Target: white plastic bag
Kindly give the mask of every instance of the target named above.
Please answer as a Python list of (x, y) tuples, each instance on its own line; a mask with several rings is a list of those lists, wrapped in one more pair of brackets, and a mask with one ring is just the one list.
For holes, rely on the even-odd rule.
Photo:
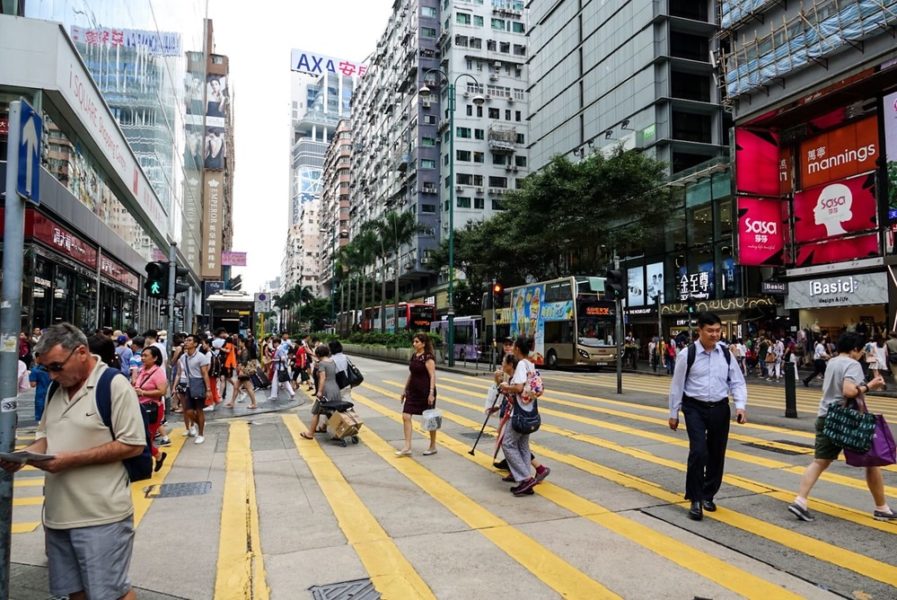
[(484, 401), (484, 414), (489, 414), (491, 410), (500, 408), (501, 402), (499, 397), (498, 385), (492, 385), (488, 391)]
[(440, 429), (442, 424), (442, 412), (438, 409), (433, 408), (423, 411), (422, 416), (422, 426), (425, 431), (435, 431)]

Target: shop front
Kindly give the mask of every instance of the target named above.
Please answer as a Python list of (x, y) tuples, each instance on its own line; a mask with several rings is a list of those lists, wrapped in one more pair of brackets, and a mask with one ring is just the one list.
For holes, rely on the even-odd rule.
[[(788, 327), (777, 314), (778, 303), (773, 297), (739, 297), (694, 301), (695, 313), (704, 312), (712, 312), (720, 317), (722, 324), (722, 337), (729, 340), (756, 336), (759, 332), (769, 332)], [(663, 305), (660, 309), (665, 338), (674, 338), (682, 334), (687, 335), (689, 330), (688, 306), (686, 302)], [(696, 328), (696, 322), (692, 321), (692, 327)]]
[(795, 281), (789, 281), (785, 305), (800, 328), (814, 335), (829, 335), (833, 340), (844, 331), (859, 331), (871, 336), (886, 331), (889, 283), (887, 274), (882, 271), (862, 274), (848, 273), (832, 276), (816, 277)]

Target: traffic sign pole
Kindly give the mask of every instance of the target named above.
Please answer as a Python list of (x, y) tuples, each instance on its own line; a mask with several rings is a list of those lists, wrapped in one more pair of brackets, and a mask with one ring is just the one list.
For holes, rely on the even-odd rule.
[[(19, 147), (22, 142), (20, 131), (23, 102), (14, 100), (9, 107), (6, 183), (5, 187), (2, 302), (0, 302), (0, 452), (13, 452), (17, 420), (18, 338), (21, 327), (21, 291), (23, 276), (24, 230), (24, 203), (17, 191), (20, 166)], [(0, 598), (8, 598), (11, 548), (11, 532), (13, 497), (13, 476), (0, 468)]]
[(169, 308), (166, 343), (166, 347), (170, 353), (172, 345), (175, 329), (175, 291), (177, 275), (177, 243), (171, 242), (169, 253), (169, 264), (168, 289), (166, 292)]

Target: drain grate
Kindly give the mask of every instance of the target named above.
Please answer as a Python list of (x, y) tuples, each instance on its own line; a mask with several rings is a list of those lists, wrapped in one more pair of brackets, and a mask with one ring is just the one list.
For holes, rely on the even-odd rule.
[(189, 482), (154, 485), (145, 488), (145, 497), (149, 498), (178, 497), (194, 496), (207, 494), (211, 490), (212, 484), (209, 480), (201, 482)]
[(783, 448), (774, 447), (756, 443), (751, 442), (743, 443), (744, 446), (746, 446), (785, 455), (794, 456), (804, 455), (807, 453), (798, 451), (790, 450)]
[(315, 600), (378, 600), (382, 597), (375, 589), (370, 579), (361, 579), (318, 586), (314, 586), (309, 588)]
[[(479, 433), (471, 432), (463, 432), (458, 435), (466, 438), (475, 440)], [(494, 439), (494, 434), (485, 432), (481, 435), (481, 439)]]

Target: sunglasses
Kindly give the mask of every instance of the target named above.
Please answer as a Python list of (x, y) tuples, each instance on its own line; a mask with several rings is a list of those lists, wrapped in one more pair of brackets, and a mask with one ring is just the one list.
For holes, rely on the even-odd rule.
[(77, 346), (77, 347), (73, 349), (65, 360), (61, 362), (55, 362), (45, 365), (46, 369), (51, 372), (60, 372), (64, 370), (65, 366), (74, 354), (81, 346)]

